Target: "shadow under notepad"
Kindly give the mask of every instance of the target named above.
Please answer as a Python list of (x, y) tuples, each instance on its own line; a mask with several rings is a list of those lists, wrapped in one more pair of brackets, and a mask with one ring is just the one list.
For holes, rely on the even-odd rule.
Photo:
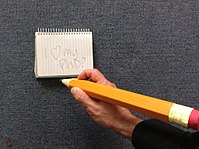
[(61, 83), (60, 79), (55, 78), (57, 79), (54, 78), (52, 79), (53, 78), (48, 79), (50, 78), (46, 78), (44, 79), (37, 79), (37, 80), (39, 83), (40, 84), (45, 88), (47, 89), (51, 89), (60, 88), (61, 89), (63, 84)]

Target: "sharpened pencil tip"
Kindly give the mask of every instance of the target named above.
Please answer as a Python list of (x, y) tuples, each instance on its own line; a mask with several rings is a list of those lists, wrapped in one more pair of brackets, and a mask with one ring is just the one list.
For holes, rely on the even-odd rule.
[(78, 80), (76, 78), (73, 78), (69, 79), (63, 79), (59, 80), (66, 86), (69, 87), (69, 85), (70, 81), (74, 80)]

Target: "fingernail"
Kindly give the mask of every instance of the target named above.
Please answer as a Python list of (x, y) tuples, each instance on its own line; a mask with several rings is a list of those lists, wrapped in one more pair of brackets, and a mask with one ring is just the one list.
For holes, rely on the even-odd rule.
[(71, 93), (74, 95), (76, 93), (77, 89), (78, 88), (74, 87), (71, 89)]

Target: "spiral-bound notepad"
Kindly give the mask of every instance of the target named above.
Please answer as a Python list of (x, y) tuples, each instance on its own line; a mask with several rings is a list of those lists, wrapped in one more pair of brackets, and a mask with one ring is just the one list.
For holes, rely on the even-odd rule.
[(38, 32), (35, 32), (35, 74), (36, 78), (53, 78), (73, 77), (79, 75), (80, 72), (84, 70), (93, 68), (93, 51), (92, 32), (87, 29), (38, 29)]

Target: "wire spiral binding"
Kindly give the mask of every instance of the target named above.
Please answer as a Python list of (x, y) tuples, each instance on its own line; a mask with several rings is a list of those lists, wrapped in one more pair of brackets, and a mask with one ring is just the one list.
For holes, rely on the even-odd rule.
[(68, 35), (72, 34), (70, 35), (77, 34), (90, 34), (91, 30), (90, 32), (90, 29), (86, 29), (78, 28), (77, 29), (71, 28), (38, 28), (37, 34), (40, 35)]

